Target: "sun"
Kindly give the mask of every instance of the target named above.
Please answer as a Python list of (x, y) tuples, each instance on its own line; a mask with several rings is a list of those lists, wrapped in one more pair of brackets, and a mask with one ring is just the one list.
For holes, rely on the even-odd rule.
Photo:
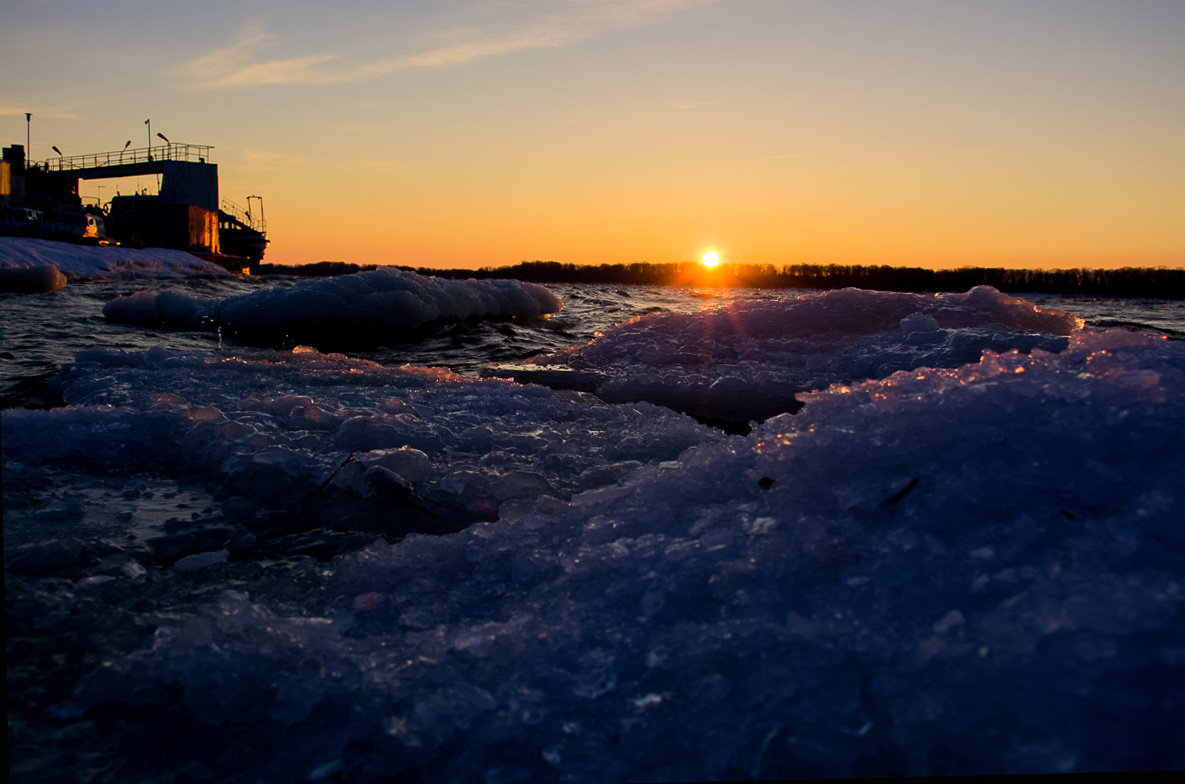
[(708, 268), (714, 268), (718, 266), (721, 260), (718, 252), (714, 250), (706, 250), (701, 257), (701, 263)]

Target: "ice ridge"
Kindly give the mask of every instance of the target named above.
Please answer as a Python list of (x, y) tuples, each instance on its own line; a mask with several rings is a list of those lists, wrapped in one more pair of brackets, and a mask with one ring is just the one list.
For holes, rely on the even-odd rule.
[(510, 280), (454, 280), (424, 276), (408, 271), (384, 268), (376, 270), (322, 279), (303, 280), (290, 287), (273, 288), (224, 299), (194, 297), (179, 290), (140, 292), (113, 300), (104, 307), (104, 317), (114, 322), (189, 330), (221, 330), (224, 334), (270, 345), (291, 345), (295, 343), (351, 345), (378, 345), (434, 322), (490, 318), (531, 318), (559, 311), (563, 304), (544, 286)]

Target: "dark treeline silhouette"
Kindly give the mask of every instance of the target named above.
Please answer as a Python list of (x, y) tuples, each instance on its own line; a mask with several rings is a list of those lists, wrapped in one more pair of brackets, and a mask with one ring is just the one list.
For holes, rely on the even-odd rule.
[(281, 265), (269, 263), (259, 263), (256, 273), (260, 275), (288, 275), (304, 277), (329, 277), (377, 269), (376, 265), (361, 265), (339, 261), (322, 261), (318, 262), (299, 265)]
[(769, 264), (729, 264), (710, 271), (695, 262), (610, 264), (592, 267), (548, 261), (531, 261), (509, 267), (456, 270), (417, 269), (419, 273), (448, 277), (509, 278), (544, 283), (636, 284), (705, 287), (797, 288), (828, 289), (851, 287), (879, 290), (915, 292), (962, 291), (984, 284), (1005, 292), (1026, 293), (1096, 295), (1185, 299), (1185, 269), (1147, 268), (1093, 269), (1084, 268), (1043, 270), (969, 267), (946, 270), (885, 266), (795, 264), (779, 267)]
[[(612, 285), (660, 285), (667, 286), (831, 289), (851, 287), (877, 290), (915, 292), (962, 292), (979, 285), (989, 285), (1001, 291), (1015, 293), (1095, 295), (1149, 298), (1185, 299), (1185, 269), (1150, 268), (1088, 269), (1018, 269), (969, 267), (943, 270), (886, 266), (796, 264), (777, 267), (771, 264), (729, 264), (710, 270), (695, 262), (610, 264), (587, 266), (551, 261), (532, 261), (506, 267), (487, 267), (475, 270), (398, 267), (425, 275), (450, 278), (505, 278), (544, 283), (578, 283)], [(260, 265), (259, 273), (310, 276), (329, 276), (375, 269), (375, 266), (326, 261), (298, 266)]]

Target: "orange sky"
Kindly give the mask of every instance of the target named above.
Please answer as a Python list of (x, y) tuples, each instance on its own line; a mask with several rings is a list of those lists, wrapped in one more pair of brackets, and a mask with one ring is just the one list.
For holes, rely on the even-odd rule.
[[(13, 77), (0, 86), (0, 127), (4, 144), (25, 142), (25, 111), (33, 112), (32, 158), (120, 149), (127, 139), (143, 147), (146, 118), (175, 141), (214, 145), (224, 197), (243, 203), (247, 194), (262, 194), (272, 242), (265, 260), (284, 264), (332, 260), (446, 267), (503, 266), (534, 258), (580, 264), (689, 261), (710, 245), (735, 262), (1025, 266), (1185, 266), (1185, 2), (1163, 0), (827, 0), (445, 1), (429, 4), (351, 3), (346, 12), (276, 0), (188, 5), (115, 0), (84, 24), (65, 2), (14, 0), (0, 35), (0, 69)], [(83, 195), (102, 201), (134, 183), (83, 183)], [(103, 79), (79, 78), (99, 64)]]

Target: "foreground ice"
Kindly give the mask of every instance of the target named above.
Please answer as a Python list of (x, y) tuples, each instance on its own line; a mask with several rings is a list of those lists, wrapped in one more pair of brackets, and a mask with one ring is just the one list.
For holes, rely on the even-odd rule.
[(512, 280), (454, 280), (424, 276), (390, 267), (331, 278), (302, 280), (289, 288), (274, 288), (222, 300), (196, 297), (174, 288), (159, 292), (141, 292), (114, 300), (105, 305), (104, 317), (115, 322), (189, 330), (221, 330), (224, 334), (272, 345), (296, 342), (326, 344), (377, 345), (433, 322), (485, 318), (530, 318), (559, 311), (563, 304), (544, 286)]
[(157, 248), (139, 249), (105, 246), (91, 246), (32, 238), (0, 237), (0, 290), (25, 291), (57, 291), (70, 280), (84, 281), (125, 278), (173, 279), (198, 275), (213, 276), (228, 276), (228, 271), (215, 263), (203, 260), (183, 251)]
[[(1185, 593), (1181, 574), (1185, 496), (1185, 344), (1121, 331), (1071, 334), (1062, 351), (992, 352), (961, 367), (916, 369), (802, 395), (803, 411), (770, 419), (747, 437), (721, 435), (655, 406), (609, 406), (584, 395), (409, 369), (400, 371), (309, 352), (257, 362), (161, 352), (87, 354), (63, 380), (64, 410), (4, 412), (6, 521), (25, 538), (11, 543), (23, 588), (10, 623), (68, 637), (82, 629), (107, 646), (51, 713), (63, 724), (85, 715), (85, 744), (124, 780), (262, 780), (587, 781), (1126, 770), (1185, 766)], [(111, 505), (124, 482), (134, 507), (141, 476), (165, 476), (200, 503), (221, 504), (225, 532), (177, 558), (94, 551), (113, 566), (96, 576), (75, 553), (65, 586), (36, 530), (75, 526), (90, 494)], [(268, 578), (278, 567), (254, 557), (249, 537), (276, 536), (276, 521), (312, 505), (311, 524), (368, 532), (373, 542), (312, 568)], [(453, 534), (374, 538), (426, 510), (441, 520), (481, 520)], [(31, 494), (51, 495), (50, 468), (76, 477), (51, 510)], [(68, 613), (37, 612), (54, 590), (73, 596)], [(9, 489), (13, 469), (40, 482)], [(111, 630), (118, 616), (142, 635)]]
[(201, 479), (250, 499), (259, 508), (297, 509), (306, 516), (324, 507), (328, 526), (348, 517), (351, 498), (369, 514), (390, 518), (384, 523), (369, 518), (367, 525), (379, 533), (402, 535), (410, 526), (433, 530), (454, 528), (497, 513), (503, 502), (547, 494), (559, 497), (608, 482), (644, 462), (674, 458), (689, 445), (720, 437), (715, 431), (657, 406), (613, 407), (581, 393), (564, 393), (502, 381), (476, 381), (439, 368), (390, 368), (302, 347), (269, 361), (155, 350), (144, 352), (87, 350), (53, 382), (67, 406), (47, 411), (5, 412), (5, 454), (27, 461)]
[(799, 408), (797, 394), (837, 383), (883, 378), (894, 372), (919, 367), (954, 367), (978, 360), (984, 350), (1061, 350), (1067, 343), (1065, 336), (1083, 325), (1080, 319), (1057, 310), (1043, 309), (985, 286), (960, 294), (925, 295), (845, 289), (774, 301), (741, 301), (698, 313), (657, 313), (638, 317), (597, 337), (586, 346), (534, 358), (526, 365), (490, 367), (484, 374), (592, 392), (610, 402), (648, 401), (711, 420), (743, 424)]

